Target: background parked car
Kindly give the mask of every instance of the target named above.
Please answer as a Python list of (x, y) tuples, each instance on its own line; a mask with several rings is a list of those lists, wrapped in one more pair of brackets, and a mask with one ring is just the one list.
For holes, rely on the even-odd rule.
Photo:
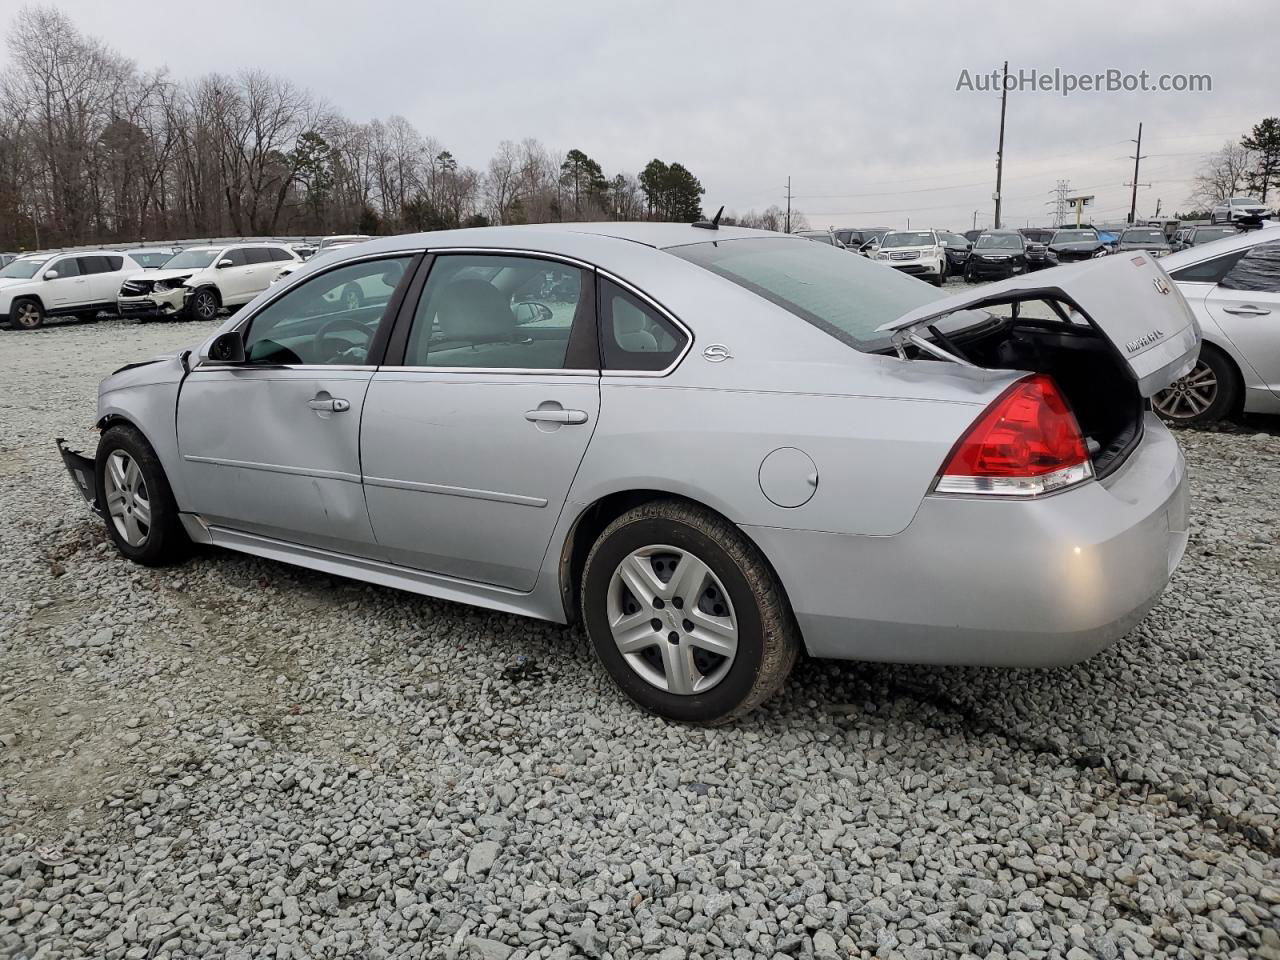
[(972, 244), (962, 235), (950, 232), (939, 232), (939, 239), (943, 244), (947, 259), (947, 271), (949, 275), (959, 276), (963, 275), (966, 263), (970, 255)]
[(321, 252), (333, 247), (346, 245), (363, 242), (372, 239), (367, 235), (333, 235), (321, 239), (318, 244), (315, 252)]
[(802, 230), (800, 231), (795, 231), (795, 235), (843, 249), (845, 246), (835, 235), (831, 230)]
[(1016, 230), (992, 230), (981, 233), (974, 244), (966, 265), (965, 280), (970, 281), (988, 279), (1003, 279), (1027, 272), (1026, 239)]
[(1250, 197), (1231, 197), (1214, 206), (1210, 213), (1210, 225), (1221, 223), (1228, 224), (1240, 220), (1257, 220), (1270, 216), (1271, 212), (1262, 202)]
[(1197, 225), (1187, 228), (1182, 240), (1180, 249), (1185, 249), (1196, 246), (1235, 236), (1240, 232), (1238, 227), (1231, 225)]
[(898, 270), (930, 281), (940, 286), (945, 280), (947, 269), (947, 256), (937, 234), (934, 230), (905, 231), (890, 231), (882, 239), (874, 259)]
[(1049, 243), (1047, 251), (1047, 261), (1051, 265), (1080, 261), (1108, 255), (1109, 249), (1096, 230), (1090, 227), (1060, 229), (1055, 231)]
[(6, 266), (14, 260), (22, 256), (22, 254), (16, 253), (0, 253), (0, 268)]
[(129, 255), (118, 251), (89, 250), (62, 254), (36, 254), (19, 257), (0, 270), (0, 317), (15, 329), (29, 330), (40, 327), (48, 317), (72, 315), (90, 318), (105, 310), (115, 310), (115, 296), (123, 279), (139, 270), (139, 266)]
[(141, 248), (127, 250), (128, 254), (134, 261), (147, 270), (158, 269), (179, 252), (179, 248), (171, 247), (157, 247), (153, 248)]
[(835, 228), (833, 232), (837, 239), (841, 241), (850, 251), (861, 252), (861, 248), (873, 240), (877, 242), (888, 232), (890, 228)]
[(1125, 230), (1120, 236), (1118, 247), (1119, 252), (1138, 251), (1146, 251), (1157, 257), (1162, 257), (1172, 252), (1170, 245), (1162, 229), (1153, 227), (1133, 227)]
[(1190, 373), (1153, 397), (1153, 406), (1165, 418), (1184, 422), (1207, 423), (1241, 412), (1280, 414), (1280, 228), (1240, 233), (1214, 242), (1193, 246), (1164, 258), (1161, 263), (1187, 300), (1200, 323), (1203, 341), (1197, 363)]
[(127, 276), (117, 288), (117, 307), (121, 316), (143, 319), (173, 319), (183, 317), (200, 320), (213, 320), (222, 307), (235, 307), (246, 303), (267, 287), (283, 270), (300, 262), (296, 254), (284, 244), (234, 244), (223, 247), (191, 247), (171, 258), (161, 269)]

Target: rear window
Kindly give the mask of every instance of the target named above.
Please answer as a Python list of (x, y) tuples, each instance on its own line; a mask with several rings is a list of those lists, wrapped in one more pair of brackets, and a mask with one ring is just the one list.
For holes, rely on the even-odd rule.
[(887, 344), (889, 337), (875, 332), (876, 328), (920, 306), (938, 299), (942, 295), (926, 283), (862, 257), (852, 257), (835, 247), (795, 240), (764, 238), (701, 243), (669, 248), (667, 252), (698, 265), (768, 300), (860, 351), (877, 349)]

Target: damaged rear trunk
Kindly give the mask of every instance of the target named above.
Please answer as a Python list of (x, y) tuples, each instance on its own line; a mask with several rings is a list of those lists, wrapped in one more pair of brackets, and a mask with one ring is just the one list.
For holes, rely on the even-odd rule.
[(1052, 377), (1071, 406), (1085, 438), (1096, 477), (1104, 476), (1119, 466), (1139, 441), (1148, 398), (1191, 369), (1199, 350), (1200, 330), (1186, 301), (1151, 257), (1141, 255), (1105, 258), (1079, 266), (1061, 268), (970, 289), (958, 295), (929, 303), (879, 329), (893, 332), (894, 349), (902, 358), (950, 361), (985, 369), (1041, 373)]

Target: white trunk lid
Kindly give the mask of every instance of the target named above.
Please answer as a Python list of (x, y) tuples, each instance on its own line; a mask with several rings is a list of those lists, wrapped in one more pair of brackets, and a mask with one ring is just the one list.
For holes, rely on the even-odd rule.
[(1201, 336), (1198, 323), (1180, 291), (1154, 259), (1147, 253), (1127, 252), (967, 289), (959, 294), (930, 302), (878, 328), (879, 332), (894, 331), (896, 343), (923, 334), (928, 326), (945, 316), (961, 311), (1035, 299), (1056, 300), (1075, 310), (1112, 342), (1136, 379), (1140, 393), (1148, 398), (1188, 372), (1198, 356)]

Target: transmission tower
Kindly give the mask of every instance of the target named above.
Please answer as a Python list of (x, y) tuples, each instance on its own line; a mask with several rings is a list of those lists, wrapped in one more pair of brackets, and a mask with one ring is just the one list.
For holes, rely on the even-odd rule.
[(1055, 196), (1054, 202), (1054, 218), (1053, 223), (1055, 228), (1062, 226), (1067, 214), (1069, 207), (1067, 199), (1070, 193), (1069, 180), (1059, 179), (1053, 192)]

